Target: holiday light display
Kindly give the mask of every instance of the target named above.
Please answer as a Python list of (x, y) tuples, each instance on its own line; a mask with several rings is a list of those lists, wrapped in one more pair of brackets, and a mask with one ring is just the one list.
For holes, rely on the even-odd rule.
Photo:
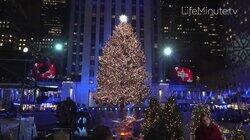
[(149, 88), (146, 83), (149, 78), (149, 76), (146, 70), (146, 58), (143, 52), (131, 25), (125, 22), (121, 22), (115, 29), (112, 36), (108, 40), (105, 45), (103, 49), (103, 56), (100, 57), (100, 65), (98, 74), (97, 78), (98, 82), (98, 88), (97, 92), (94, 96), (94, 99), (97, 105), (110, 105), (131, 104), (129, 103), (137, 104), (142, 103), (149, 94)]
[(171, 139), (180, 140), (184, 140), (183, 133), (183, 127), (182, 116), (181, 114), (178, 106), (175, 99), (173, 98), (169, 98), (166, 104), (165, 104), (160, 112), (159, 124), (164, 124), (163, 130), (163, 134), (166, 136), (166, 140), (173, 140)]
[(249, 44), (250, 36), (247, 32), (243, 32), (243, 33), (236, 34), (231, 40), (226, 48), (227, 55), (228, 55), (231, 61), (234, 65), (242, 66), (246, 66), (249, 67), (250, 65), (250, 48)]
[(136, 121), (135, 117), (131, 116), (126, 116), (126, 118), (125, 119), (121, 121), (117, 121), (116, 124), (115, 128), (116, 127), (117, 134), (121, 136), (120, 137), (124, 138), (128, 138), (132, 137), (133, 132), (133, 128), (134, 124), (137, 120)]
[(175, 72), (176, 80), (177, 80), (181, 82), (186, 82), (190, 83), (193, 82), (193, 74), (191, 69), (183, 67), (175, 67)]
[(245, 134), (246, 134), (242, 129), (238, 128), (235, 129), (231, 131), (231, 136), (230, 140), (246, 140)]
[(38, 80), (44, 80), (51, 79), (55, 78), (57, 74), (57, 70), (55, 64), (51, 63), (47, 64), (48, 63), (35, 63), (34, 67), (32, 71), (33, 76)]
[(156, 100), (158, 99), (153, 98), (150, 100), (150, 104), (148, 109), (146, 110), (144, 115), (145, 119), (142, 124), (141, 126), (142, 128), (142, 133), (145, 135), (150, 135), (150, 133), (154, 128), (156, 125), (157, 120), (159, 119), (159, 115), (160, 105), (158, 101)]
[(209, 109), (210, 108), (205, 107), (207, 106), (202, 105), (198, 104), (200, 105), (195, 106), (192, 112), (191, 121), (191, 134), (195, 134), (195, 132), (200, 123), (200, 121), (201, 115), (205, 114), (211, 118), (211, 113)]
[(161, 106), (156, 102), (152, 103), (148, 110), (146, 111), (145, 116), (145, 120), (143, 124), (142, 125), (142, 131), (146, 138), (150, 139), (151, 138), (155, 138), (155, 135), (165, 139), (170, 140), (175, 139), (180, 140), (184, 139), (183, 134), (183, 128), (182, 117), (180, 111), (174, 98), (170, 98), (166, 104), (162, 106)]

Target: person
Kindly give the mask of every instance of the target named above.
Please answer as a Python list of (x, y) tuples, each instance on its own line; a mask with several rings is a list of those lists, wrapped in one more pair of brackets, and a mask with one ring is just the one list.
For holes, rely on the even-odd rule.
[(62, 127), (72, 128), (76, 122), (75, 121), (77, 112), (77, 108), (76, 104), (72, 99), (71, 101), (70, 97), (67, 97), (66, 100), (61, 103), (58, 108), (58, 114), (60, 123)]
[(221, 133), (218, 127), (215, 123), (213, 123), (211, 119), (208, 115), (204, 114), (202, 114), (200, 120), (200, 124), (196, 130), (195, 133), (195, 140), (223, 140)]
[(112, 140), (112, 133), (109, 127), (103, 125), (99, 125), (101, 126), (97, 126), (94, 130), (93, 135), (93, 140)]

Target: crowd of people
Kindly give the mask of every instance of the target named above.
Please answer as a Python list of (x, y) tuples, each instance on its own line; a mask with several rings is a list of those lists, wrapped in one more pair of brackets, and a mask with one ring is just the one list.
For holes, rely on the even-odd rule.
[[(218, 126), (214, 123), (210, 117), (205, 114), (202, 114), (200, 118), (200, 124), (196, 130), (195, 133), (195, 140), (223, 140), (222, 135)], [(77, 115), (77, 107), (75, 103), (69, 98), (66, 99), (66, 100), (62, 102), (59, 106), (58, 113), (59, 120), (62, 127), (74, 128), (77, 120), (75, 119)], [(108, 126), (100, 125), (95, 128), (94, 129), (90, 137), (89, 138), (93, 140), (111, 140), (115, 139), (111, 130)], [(144, 140), (143, 135), (139, 135), (138, 137), (132, 139), (137, 140)]]

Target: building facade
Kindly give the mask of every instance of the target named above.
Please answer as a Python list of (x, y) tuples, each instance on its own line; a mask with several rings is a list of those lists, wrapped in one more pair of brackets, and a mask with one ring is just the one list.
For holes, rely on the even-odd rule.
[[(158, 31), (157, 6), (158, 1), (152, 0), (83, 0), (72, 0), (71, 7), (70, 26), (68, 47), (68, 51), (67, 72), (69, 76), (74, 78), (72, 79), (77, 86), (74, 85), (66, 87), (74, 87), (74, 92), (76, 95), (76, 101), (79, 103), (89, 104), (91, 100), (91, 96), (97, 89), (98, 84), (96, 78), (98, 67), (99, 56), (102, 55), (102, 48), (107, 39), (110, 37), (114, 28), (119, 22), (119, 16), (123, 14), (127, 15), (129, 20), (128, 21), (133, 27), (145, 53), (147, 60), (147, 69), (150, 74), (153, 75), (154, 69), (154, 52), (158, 42), (159, 31)], [(64, 92), (68, 92), (70, 89), (66, 88)]]
[(22, 45), (19, 46), (19, 39), (20, 37), (26, 35), (22, 32), (25, 30), (25, 26), (23, 26), (23, 24), (25, 21), (25, 12), (24, 14), (20, 5), (14, 1), (8, 0), (1, 0), (0, 3), (0, 47), (1, 50), (18, 50)]
[(237, 14), (236, 14), (232, 16), (227, 16), (223, 17), (224, 31), (223, 40), (223, 44), (225, 47), (228, 59), (229, 66), (233, 67), (237, 66), (250, 67), (250, 53), (249, 51), (250, 47), (249, 42), (248, 44), (250, 38), (249, 31), (249, 21), (250, 7), (247, 0), (238, 0), (234, 1), (226, 1), (222, 2), (222, 7), (225, 8), (232, 8), (236, 10), (237, 10)]
[(26, 13), (23, 9), (22, 5), (20, 5), (19, 1), (5, 0), (0, 0), (0, 67), (0, 82), (11, 83), (23, 81), (22, 78), (25, 72), (24, 63), (25, 54), (23, 52), (24, 47), (28, 47), (32, 46), (32, 43), (28, 41), (28, 33), (24, 31), (26, 31), (27, 27), (26, 23), (27, 23)]
[(65, 25), (63, 24), (64, 16), (65, 15), (67, 15), (67, 13), (64, 13), (67, 5), (68, 4), (66, 0), (42, 0), (42, 4), (41, 17), (42, 25), (46, 35), (48, 35), (48, 37), (61, 37), (63, 33), (63, 29)]
[[(31, 38), (31, 40), (34, 44), (34, 50), (39, 53), (42, 57), (46, 57), (47, 58), (55, 63), (59, 73), (57, 77), (61, 80), (65, 75), (66, 70), (65, 67), (67, 51), (67, 44), (68, 24), (68, 20), (70, 13), (69, 9), (70, 7), (70, 0), (42, 0), (41, 2), (40, 9), (41, 7), (40, 15), (41, 33), (36, 35)], [(55, 49), (58, 44), (62, 45), (62, 49), (58, 50)]]
[(221, 36), (223, 27), (221, 17), (216, 15), (187, 15), (187, 9), (192, 8), (208, 8), (215, 9), (220, 7), (220, 3), (213, 1), (205, 2), (201, 0), (197, 1), (186, 1), (178, 0), (176, 1), (160, 0), (161, 17), (162, 21), (161, 20), (162, 43), (161, 47), (159, 52), (161, 53), (165, 46), (169, 46), (173, 49), (173, 53), (170, 57), (162, 56), (162, 54), (159, 54), (159, 62), (163, 61), (168, 66), (161, 65), (159, 72), (160, 76), (159, 79), (164, 81), (166, 77), (169, 78), (169, 74), (166, 73), (177, 66), (183, 66), (191, 68), (196, 74), (196, 75), (201, 76), (209, 74), (210, 72), (220, 68), (218, 67), (223, 67), (224, 53), (224, 49), (222, 45), (222, 38)]

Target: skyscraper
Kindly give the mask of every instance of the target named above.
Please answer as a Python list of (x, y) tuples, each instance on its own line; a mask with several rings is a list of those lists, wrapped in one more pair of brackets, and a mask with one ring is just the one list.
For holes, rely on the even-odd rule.
[(75, 77), (75, 81), (79, 81), (73, 83), (78, 86), (73, 86), (75, 91), (78, 103), (83, 103), (87, 104), (91, 96), (89, 93), (96, 91), (97, 87), (96, 74), (97, 74), (99, 57), (102, 53), (102, 48), (104, 44), (111, 34), (114, 28), (119, 22), (119, 16), (123, 14), (127, 15), (130, 22), (134, 28), (138, 38), (140, 41), (145, 52), (147, 60), (147, 69), (150, 74), (152, 74), (154, 70), (153, 66), (155, 51), (155, 46), (157, 46), (159, 33), (158, 30), (158, 23), (157, 25), (158, 17), (154, 15), (157, 14), (156, 6), (158, 2), (154, 0), (85, 0), (72, 0), (71, 7), (70, 30), (69, 34), (68, 51), (67, 72), (71, 77)]
[(65, 25), (63, 24), (64, 20), (64, 15), (67, 15), (67, 13), (65, 13), (67, 3), (66, 0), (42, 0), (42, 7), (41, 16), (42, 24), (46, 34), (50, 37), (54, 38), (57, 37), (61, 38), (63, 34), (63, 30)]
[(246, 66), (250, 67), (250, 54), (249, 49), (250, 47), (248, 42), (249, 40), (249, 20), (250, 8), (247, 0), (236, 0), (234, 1), (223, 1), (222, 3), (222, 7), (225, 8), (232, 8), (236, 10), (237, 10), (237, 14), (231, 16), (227, 16), (223, 17), (224, 30), (223, 41), (223, 45), (224, 45), (227, 52), (228, 59), (229, 61), (229, 65), (234, 66)]
[(28, 32), (26, 32), (27, 28), (27, 18), (26, 13), (23, 8), (20, 4), (19, 1), (7, 0), (0, 0), (0, 72), (0, 81), (10, 83), (19, 82), (23, 81), (23, 76), (25, 72), (26, 72), (24, 66), (25, 62), (25, 55), (22, 50), (23, 50), (23, 48), (32, 46), (32, 43), (27, 40), (28, 34)]
[(175, 53), (171, 58), (165, 58), (168, 59), (172, 59), (173, 62), (169, 62), (170, 64), (169, 69), (162, 67), (159, 68), (161, 73), (160, 79), (165, 80), (166, 76), (165, 77), (164, 72), (172, 69), (176, 66), (180, 66), (184, 65), (193, 69), (197, 75), (206, 75), (218, 69), (223, 66), (224, 52), (221, 39), (222, 40), (221, 36), (222, 30), (222, 21), (220, 16), (216, 15), (185, 15), (182, 10), (189, 7), (194, 8), (210, 8), (215, 9), (220, 7), (220, 3), (213, 1), (206, 2), (201, 0), (199, 1), (185, 1), (179, 0), (175, 1), (161, 0), (160, 2), (161, 16), (162, 21), (161, 26), (163, 37), (163, 43), (162, 47), (167, 46), (165, 45), (171, 46)]
[(224, 77), (228, 77), (227, 85), (228, 87), (241, 88), (248, 88), (250, 85), (250, 74), (249, 76), (250, 68), (250, 45), (249, 40), (250, 42), (249, 24), (250, 10), (249, 1), (247, 0), (237, 0), (233, 1), (222, 1), (222, 7), (225, 8), (231, 8), (237, 10), (237, 14), (231, 16), (227, 16), (223, 17), (224, 30), (223, 39), (223, 45), (226, 51), (227, 60), (228, 64), (228, 68), (224, 71), (223, 72)]
[(25, 28), (24, 24), (26, 20), (25, 19), (25, 14), (20, 5), (14, 1), (8, 0), (1, 0), (0, 3), (1, 8), (0, 9), (0, 47), (3, 51), (3, 49), (10, 50), (18, 50), (19, 46), (19, 43), (18, 43), (20, 36), (22, 36), (26, 35), (24, 32)]
[[(45, 56), (50, 60), (55, 62), (57, 67), (61, 70), (60, 71), (59, 77), (61, 78), (63, 77), (65, 72), (64, 65), (65, 59), (64, 55), (66, 54), (67, 46), (68, 23), (68, 19), (70, 14), (69, 10), (70, 4), (70, 0), (42, 0), (41, 7), (41, 12), (40, 16), (41, 20), (41, 26), (42, 32), (34, 37), (33, 37), (32, 41), (34, 42), (36, 49), (36, 51)], [(58, 44), (59, 44), (63, 46), (62, 50), (56, 52), (54, 47)]]

